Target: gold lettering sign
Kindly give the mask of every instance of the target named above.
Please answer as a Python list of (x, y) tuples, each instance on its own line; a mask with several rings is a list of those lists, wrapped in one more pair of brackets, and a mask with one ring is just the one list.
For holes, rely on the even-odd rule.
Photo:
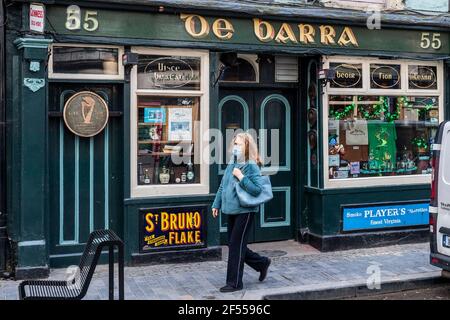
[[(192, 37), (197, 38), (202, 38), (206, 37), (209, 33), (209, 25), (205, 18), (199, 15), (194, 15), (182, 14), (181, 13), (180, 18), (185, 21), (185, 28), (186, 30)], [(199, 31), (196, 30), (199, 29)]]
[(371, 67), (371, 88), (378, 89), (400, 89), (400, 65), (385, 65), (371, 64), (370, 69)]
[(204, 217), (206, 208), (189, 206), (185, 208), (180, 207), (174, 208), (157, 208), (141, 211), (142, 216), (141, 220), (140, 251), (144, 252), (153, 250), (166, 249), (170, 247), (202, 247), (205, 243), (204, 233), (205, 229)]
[(330, 68), (334, 70), (335, 74), (330, 85), (333, 88), (362, 88), (362, 74), (361, 76), (362, 68), (362, 64), (332, 63), (330, 63)]
[(229, 38), (230, 40), (233, 35), (234, 31), (234, 29), (232, 25), (228, 20), (224, 19), (218, 19), (214, 21), (213, 26), (213, 31), (217, 38), (224, 40), (228, 40)]
[[(357, 39), (353, 31), (350, 27), (344, 27), (342, 31), (338, 33), (334, 27), (330, 25), (320, 25), (317, 29), (313, 26), (309, 24), (298, 24), (296, 27), (289, 23), (283, 23), (278, 27), (269, 21), (265, 21), (259, 18), (253, 18), (253, 33), (259, 41), (265, 43), (273, 41), (284, 44), (311, 44), (316, 43), (316, 33), (320, 40), (320, 44), (325, 45), (351, 46), (358, 47), (359, 45)], [(204, 17), (194, 14), (186, 14), (182, 13), (179, 18), (184, 21), (185, 30), (191, 36), (198, 39), (207, 37), (210, 32), (210, 24)], [(231, 40), (235, 32), (234, 26), (230, 20), (222, 18), (215, 18), (212, 23), (212, 28), (214, 36), (221, 40)]]
[(409, 65), (408, 68), (408, 77), (409, 89), (437, 89), (437, 85), (436, 66), (431, 66)]
[(64, 107), (63, 115), (64, 121), (68, 129), (75, 134), (82, 137), (91, 137), (96, 135), (102, 131), (107, 124), (109, 115), (108, 107), (104, 99), (103, 99), (98, 95), (89, 91), (83, 91), (75, 94), (67, 101)]

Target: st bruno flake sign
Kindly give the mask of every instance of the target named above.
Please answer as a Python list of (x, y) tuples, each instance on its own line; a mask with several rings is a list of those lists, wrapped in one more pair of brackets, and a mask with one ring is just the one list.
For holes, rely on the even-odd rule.
[(206, 246), (205, 225), (205, 219), (207, 211), (207, 206), (182, 206), (178, 207), (168, 207), (144, 209), (140, 209), (140, 250), (142, 253), (162, 250), (181, 247), (198, 248)]

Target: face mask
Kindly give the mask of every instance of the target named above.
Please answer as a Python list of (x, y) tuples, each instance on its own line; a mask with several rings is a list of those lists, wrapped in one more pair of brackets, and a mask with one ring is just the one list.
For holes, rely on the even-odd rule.
[(242, 156), (242, 148), (240, 146), (234, 145), (233, 148), (232, 152), (234, 157), (237, 159), (235, 160), (241, 160)]

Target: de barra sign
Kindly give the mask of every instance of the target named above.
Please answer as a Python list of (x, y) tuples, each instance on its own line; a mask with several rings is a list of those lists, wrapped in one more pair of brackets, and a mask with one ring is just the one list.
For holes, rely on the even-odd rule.
[(334, 51), (339, 49), (366, 50), (375, 50), (385, 52), (444, 54), (448, 54), (449, 48), (448, 34), (443, 32), (436, 32), (417, 30), (410, 30), (386, 27), (379, 30), (369, 30), (366, 26), (343, 25), (328, 23), (315, 23), (298, 19), (298, 21), (256, 17), (235, 17), (202, 15), (194, 13), (186, 13), (174, 14), (147, 12), (111, 10), (79, 7), (74, 11), (73, 6), (47, 5), (46, 10), (48, 23), (46, 27), (47, 31), (55, 32), (60, 35), (67, 35), (80, 37), (111, 37), (115, 39), (133, 39), (139, 43), (151, 45), (154, 40), (158, 46), (165, 46), (161, 41), (167, 41), (172, 48), (180, 42), (180, 46), (192, 46), (192, 42), (201, 43), (204, 48), (215, 48), (228, 45), (239, 46), (255, 46), (267, 48), (289, 47), (293, 52), (311, 48), (330, 49)]
[(407, 203), (389, 204), (377, 206), (365, 206), (343, 207), (343, 231), (348, 231), (374, 229), (392, 228), (409, 226), (426, 225), (429, 223), (429, 202), (418, 202), (414, 203)]
[(205, 247), (205, 223), (204, 221), (207, 210), (207, 206), (183, 206), (181, 207), (171, 207), (144, 209), (140, 211), (141, 218), (140, 231), (140, 251), (143, 252), (155, 251), (179, 247), (186, 248)]
[[(319, 40), (322, 45), (334, 45), (359, 47), (358, 42), (351, 28), (345, 26), (341, 32), (337, 33), (335, 27), (328, 25), (321, 25), (317, 28), (310, 24), (305, 24), (301, 23), (294, 26), (285, 22), (281, 24), (279, 28), (274, 27), (273, 23), (257, 18), (252, 19), (254, 34), (259, 41), (265, 43), (274, 41), (278, 43), (305, 44), (312, 44)], [(181, 14), (180, 17), (184, 22), (186, 32), (192, 37), (201, 39), (207, 37), (210, 32), (210, 24), (203, 16), (192, 14)], [(212, 32), (217, 39), (225, 40), (229, 40), (233, 37), (235, 30), (231, 21), (223, 18), (216, 18), (212, 24)]]

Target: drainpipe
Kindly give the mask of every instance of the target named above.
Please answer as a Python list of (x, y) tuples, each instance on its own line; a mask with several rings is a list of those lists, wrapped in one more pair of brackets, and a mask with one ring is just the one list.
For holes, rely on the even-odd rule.
[(5, 183), (6, 179), (5, 172), (6, 165), (5, 164), (6, 159), (5, 152), (5, 130), (6, 126), (5, 107), (5, 49), (4, 51), (5, 45), (5, 2), (1, 0), (0, 9), (0, 84), (0, 277), (4, 277), (7, 276), (6, 269), (7, 271), (8, 251), (9, 253), (8, 246), (9, 242), (7, 234), (7, 225), (5, 193), (6, 193)]

